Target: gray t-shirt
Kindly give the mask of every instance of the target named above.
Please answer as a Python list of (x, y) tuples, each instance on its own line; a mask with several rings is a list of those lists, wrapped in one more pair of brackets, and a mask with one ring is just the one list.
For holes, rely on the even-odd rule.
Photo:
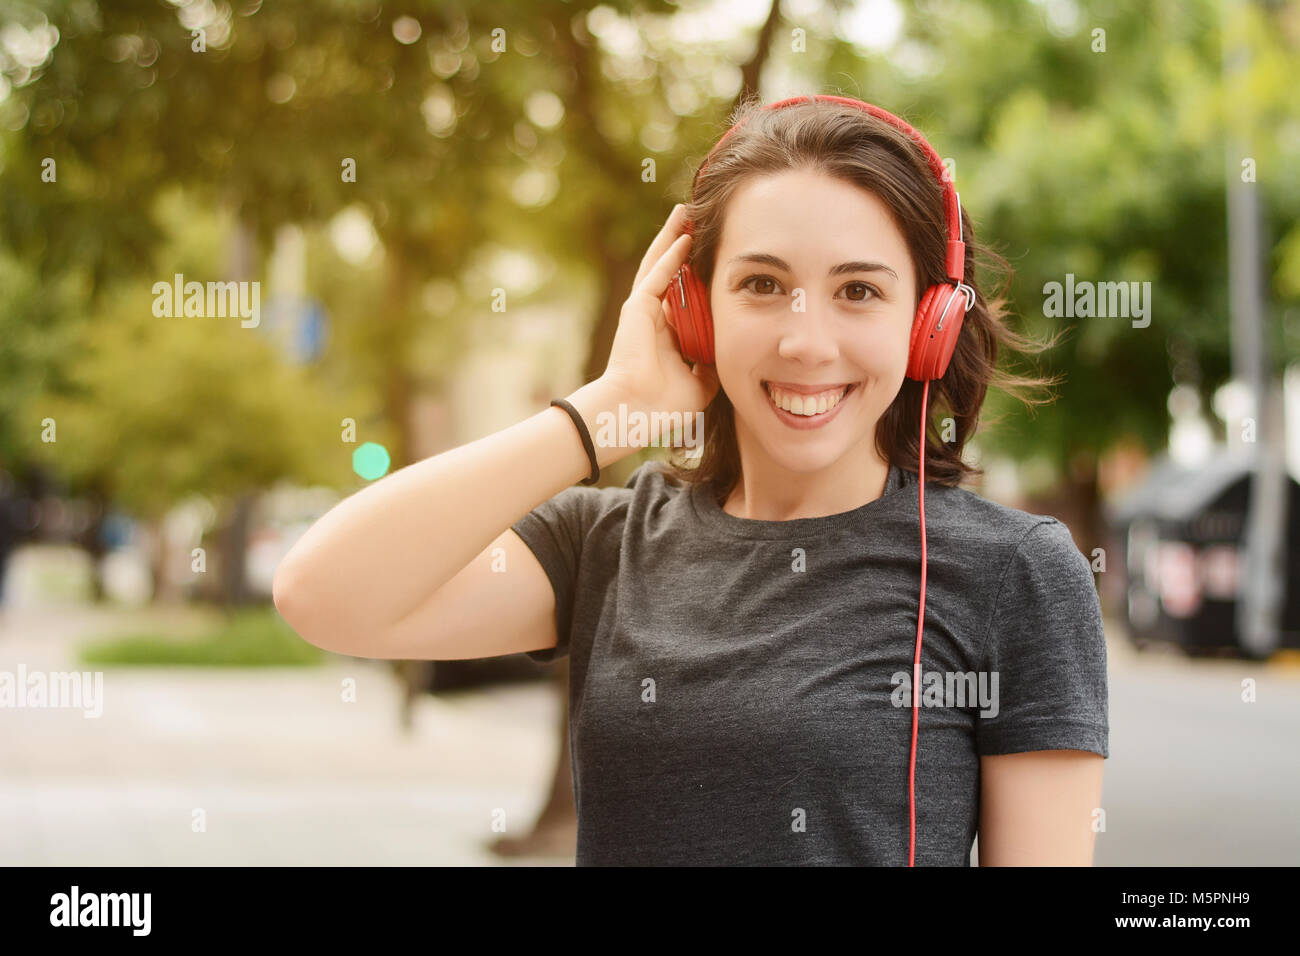
[[(571, 486), (512, 525), (545, 569), (555, 591), (558, 647), (528, 654), (539, 663), (570, 656), (569, 736), (578, 824), (577, 865), (906, 865), (908, 849), (908, 769), (912, 725), (911, 686), (920, 586), (920, 537), (916, 474), (892, 466), (883, 496), (845, 514), (780, 521), (742, 519), (724, 512), (705, 486), (674, 483), (653, 460), (640, 466), (621, 489)], [(925, 497), (928, 562), (916, 768), (916, 864), (968, 866), (979, 814), (981, 755), (1075, 748), (1109, 756), (1105, 634), (1090, 565), (1061, 521), (995, 504), (968, 490), (928, 483)]]

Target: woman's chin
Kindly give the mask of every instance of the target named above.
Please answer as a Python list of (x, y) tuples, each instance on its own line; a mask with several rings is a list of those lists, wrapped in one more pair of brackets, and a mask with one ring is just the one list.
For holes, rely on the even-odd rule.
[(840, 458), (847, 449), (842, 443), (833, 439), (828, 435), (824, 441), (821, 437), (813, 438), (805, 438), (796, 445), (784, 436), (776, 437), (764, 436), (762, 443), (768, 456), (777, 466), (791, 472), (805, 474), (812, 474), (824, 469)]

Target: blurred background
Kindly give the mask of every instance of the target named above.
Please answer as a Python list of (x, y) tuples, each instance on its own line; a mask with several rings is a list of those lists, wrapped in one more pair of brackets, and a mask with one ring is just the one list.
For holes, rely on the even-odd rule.
[[(5, 0), (0, 18), (0, 864), (572, 864), (575, 838), (561, 665), (545, 669), (520, 656), (475, 662), (393, 662), (334, 656), (301, 641), (274, 613), (269, 586), (279, 557), (331, 505), (388, 472), (518, 422), (600, 374), (640, 257), (742, 95), (834, 93), (872, 101), (916, 124), (944, 158), (981, 237), (1012, 261), (1014, 325), (1039, 337), (1070, 330), (1037, 368), (1066, 375), (1057, 401), (1032, 413), (992, 392), (969, 458), (987, 471), (977, 493), (1065, 521), (1094, 569), (1107, 620), (1111, 727), (1098, 865), (1300, 863), (1300, 605), (1300, 378), (1300, 5), (1294, 2), (1183, 0), (1128, 5), (1090, 0), (781, 0), (380, 2), (376, 0)], [(97, 704), (42, 706), (23, 688), (72, 672), (103, 677)], [(261, 297), (250, 312), (186, 314), (187, 284), (232, 283)], [(602, 485), (619, 485), (655, 448), (605, 471)]]

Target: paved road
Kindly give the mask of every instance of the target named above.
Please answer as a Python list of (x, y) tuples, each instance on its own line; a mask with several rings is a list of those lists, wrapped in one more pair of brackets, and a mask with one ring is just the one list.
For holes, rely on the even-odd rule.
[[(494, 815), (503, 813), (508, 833), (526, 833), (550, 782), (558, 701), (546, 685), (505, 688), (455, 699), (421, 697), (409, 737), (397, 729), (398, 689), (385, 664), (338, 658), (326, 668), (246, 671), (114, 669), (105, 673), (103, 716), (93, 720), (67, 709), (0, 709), (0, 864), (79, 865), (307, 864), (498, 865), (504, 861), (487, 851)], [(1134, 654), (1110, 625), (1111, 743), (1103, 799), (1108, 818), (1095, 855), (1097, 865), (1296, 865), (1300, 860), (1300, 665), (1188, 660), (1170, 654)], [(0, 618), (0, 671), (76, 669), (71, 652), (79, 638), (140, 627), (196, 628), (202, 622), (186, 611), (129, 613), (85, 610), (5, 612)], [(1255, 679), (1257, 703), (1241, 702), (1242, 678)], [(345, 678), (356, 679), (356, 703), (340, 700)], [(571, 864), (572, 858), (527, 858), (527, 864)], [(196, 807), (206, 814), (206, 832), (191, 829)]]
[[(1245, 865), (1300, 865), (1300, 669), (1294, 652), (1268, 664), (1226, 660), (1188, 660), (1176, 654), (1131, 651), (1125, 640), (1108, 643), (1110, 686), (1111, 755), (1107, 763), (1102, 803), (1107, 811), (1107, 830), (1099, 836), (1095, 864), (1113, 866), (1147, 865), (1202, 866)], [(1242, 701), (1242, 681), (1254, 680), (1256, 703)]]

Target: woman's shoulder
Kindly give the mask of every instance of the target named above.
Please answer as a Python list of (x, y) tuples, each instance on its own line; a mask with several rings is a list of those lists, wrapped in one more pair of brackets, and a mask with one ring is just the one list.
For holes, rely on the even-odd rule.
[(1069, 559), (1071, 551), (1081, 556), (1068, 526), (1055, 516), (1021, 509), (991, 499), (968, 487), (926, 484), (927, 526), (931, 515), (930, 502), (932, 498), (942, 507), (944, 529), (946, 533), (991, 550), (1005, 551), (1022, 551), (1034, 556)]
[[(966, 593), (986, 595), (1000, 614), (1000, 626), (1007, 626), (1008, 616), (1027, 615), (1026, 620), (1043, 608), (1054, 608), (1060, 612), (1061, 641), (1088, 626), (1101, 635), (1100, 613), (1093, 570), (1094, 543), (1084, 541), (1082, 550), (1069, 527), (1056, 516), (1021, 509), (989, 499), (968, 488), (946, 488), (936, 496), (942, 514), (931, 533), (956, 554)], [(1048, 641), (1047, 631), (1058, 625), (1041, 623), (1027, 629), (1020, 641)], [(927, 486), (927, 527), (930, 523), (930, 490)]]
[(634, 491), (651, 491), (666, 495), (674, 495), (689, 491), (690, 484), (675, 476), (667, 462), (659, 459), (647, 459), (637, 466), (625, 481), (623, 488)]
[(684, 495), (689, 495), (690, 485), (674, 477), (664, 461), (652, 459), (641, 463), (627, 476), (622, 485), (609, 485), (598, 487), (575, 485), (565, 490), (562, 495), (571, 497), (575, 505), (587, 512), (590, 520), (625, 519), (630, 513), (654, 511)]

